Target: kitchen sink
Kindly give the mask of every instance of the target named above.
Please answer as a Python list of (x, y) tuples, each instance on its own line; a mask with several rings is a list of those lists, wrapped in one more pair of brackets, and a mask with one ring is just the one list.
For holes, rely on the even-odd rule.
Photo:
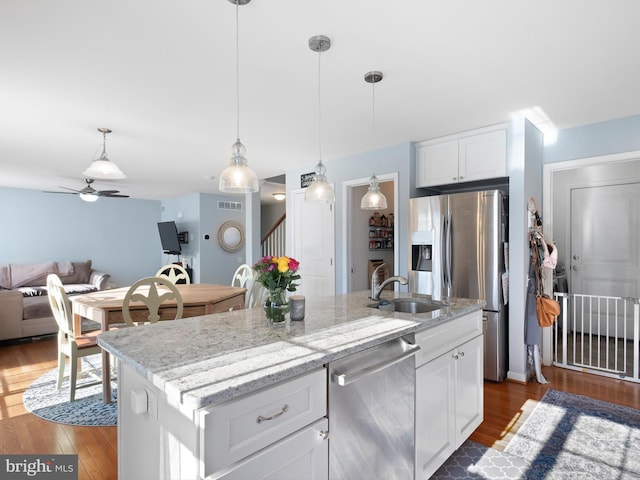
[(446, 304), (439, 302), (437, 303), (433, 301), (409, 298), (400, 298), (389, 301), (383, 300), (377, 303), (367, 305), (371, 308), (377, 308), (381, 310), (389, 310), (404, 313), (409, 313), (414, 314), (425, 313), (437, 310), (443, 308)]

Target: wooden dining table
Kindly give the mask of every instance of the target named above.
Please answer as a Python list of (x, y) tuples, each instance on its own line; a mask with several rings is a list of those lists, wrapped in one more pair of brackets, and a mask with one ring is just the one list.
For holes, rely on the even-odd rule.
[[(183, 312), (181, 318), (185, 318), (234, 310), (243, 309), (245, 304), (245, 288), (213, 284), (177, 284), (176, 287), (180, 293), (183, 301)], [(81, 331), (83, 317), (96, 322), (100, 325), (101, 331), (108, 331), (110, 325), (125, 323), (122, 314), (123, 301), (129, 287), (118, 288), (68, 297), (71, 302), (74, 321), (74, 331)], [(102, 353), (102, 375), (103, 397), (104, 403), (111, 403), (110, 360), (110, 354), (103, 348)], [(163, 303), (160, 308), (161, 320), (175, 319), (176, 305), (175, 300), (170, 300)], [(132, 302), (129, 310), (146, 309), (145, 305), (141, 302)]]

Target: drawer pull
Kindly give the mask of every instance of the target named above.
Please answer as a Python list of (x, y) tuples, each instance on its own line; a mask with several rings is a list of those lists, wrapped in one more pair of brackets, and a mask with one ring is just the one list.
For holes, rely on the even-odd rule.
[(279, 417), (289, 410), (289, 405), (285, 404), (280, 411), (270, 416), (266, 417), (262, 416), (263, 415), (258, 416), (256, 420), (258, 424), (259, 423), (275, 419)]

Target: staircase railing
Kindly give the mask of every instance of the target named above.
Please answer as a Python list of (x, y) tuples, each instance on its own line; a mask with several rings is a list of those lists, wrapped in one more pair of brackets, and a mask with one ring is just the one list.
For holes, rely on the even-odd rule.
[(561, 304), (561, 313), (553, 328), (554, 354), (554, 365), (562, 367), (636, 382), (640, 382), (640, 300), (635, 298), (560, 293), (555, 291), (554, 296)]
[(262, 255), (285, 256), (286, 231), (285, 226), (286, 213), (284, 213), (269, 231), (264, 236), (261, 240), (261, 247)]

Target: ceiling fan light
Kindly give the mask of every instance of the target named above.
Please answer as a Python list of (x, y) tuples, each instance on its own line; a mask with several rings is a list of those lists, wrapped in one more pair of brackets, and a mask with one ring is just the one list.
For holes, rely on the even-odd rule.
[(99, 198), (99, 196), (95, 194), (91, 193), (80, 193), (79, 195), (80, 199), (86, 202), (96, 202)]
[(125, 179), (126, 176), (117, 165), (106, 158), (100, 158), (93, 161), (87, 169), (82, 172), (83, 176), (96, 179)]
[(275, 200), (280, 201), (284, 200), (286, 198), (286, 194), (283, 192), (277, 192), (272, 194), (275, 199)]
[(374, 173), (370, 179), (370, 185), (367, 192), (363, 197), (361, 201), (361, 209), (366, 210), (378, 210), (387, 209), (388, 207), (386, 196), (381, 192), (377, 176)]

